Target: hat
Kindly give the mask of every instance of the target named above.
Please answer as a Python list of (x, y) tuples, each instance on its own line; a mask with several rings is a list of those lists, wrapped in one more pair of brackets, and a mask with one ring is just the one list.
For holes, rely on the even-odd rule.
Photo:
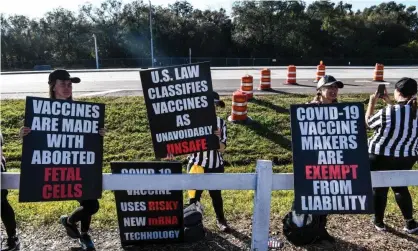
[(344, 85), (341, 81), (337, 81), (333, 76), (329, 75), (325, 75), (318, 81), (317, 85), (317, 89), (321, 89), (319, 88), (326, 86), (331, 86), (333, 84), (337, 84), (338, 88), (343, 88), (344, 86)]
[(408, 97), (417, 94), (417, 83), (414, 79), (405, 77), (403, 78), (401, 78), (395, 85), (395, 89), (399, 91), (403, 96)]
[(81, 82), (80, 78), (76, 77), (70, 77), (70, 75), (67, 70), (61, 69), (57, 69), (59, 70), (55, 70), (49, 75), (49, 79), (48, 83), (50, 84), (53, 83), (57, 80), (71, 80), (72, 83), (79, 83)]
[(225, 103), (221, 100), (220, 101), (220, 97), (218, 93), (217, 92), (213, 92), (213, 94), (214, 102), (216, 106), (225, 107)]

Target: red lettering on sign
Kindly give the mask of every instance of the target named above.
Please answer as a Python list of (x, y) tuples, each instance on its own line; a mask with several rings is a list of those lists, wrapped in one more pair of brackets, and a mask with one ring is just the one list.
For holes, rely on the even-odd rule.
[(194, 152), (203, 151), (207, 150), (207, 144), (206, 139), (195, 139), (197, 140), (186, 141), (175, 143), (167, 144), (166, 147), (167, 153), (170, 154), (179, 155)]
[(320, 165), (322, 166), (316, 165), (309, 165), (305, 166), (305, 177), (308, 181), (313, 179), (318, 180), (329, 180), (334, 179), (332, 180), (348, 179), (348, 174), (350, 174), (351, 172), (352, 179), (357, 179), (357, 171), (358, 165)]
[(55, 182), (60, 181), (81, 181), (82, 179), (81, 178), (80, 169), (78, 166), (77, 168), (71, 167), (55, 167), (49, 168), (49, 167), (44, 169), (44, 181), (46, 182), (51, 181)]
[(82, 184), (47, 184), (43, 186), (42, 192), (42, 196), (44, 200), (53, 199), (76, 198), (81, 198), (82, 196)]

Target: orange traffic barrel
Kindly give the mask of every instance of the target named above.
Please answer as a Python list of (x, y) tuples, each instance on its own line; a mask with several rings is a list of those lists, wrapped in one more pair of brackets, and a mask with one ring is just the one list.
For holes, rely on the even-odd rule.
[(252, 99), (253, 97), (253, 78), (252, 76), (247, 74), (241, 78), (241, 91), (245, 93), (246, 94), (248, 99)]
[(261, 70), (261, 76), (260, 81), (259, 90), (270, 90), (271, 88), (271, 73), (270, 69), (266, 69), (268, 68)]
[(232, 100), (232, 107), (231, 116), (228, 117), (228, 120), (232, 122), (243, 122), (247, 120), (248, 119), (247, 112), (247, 104), (248, 98), (247, 94), (239, 90), (238, 90), (233, 93)]
[(324, 64), (323, 65), (323, 61), (320, 61), (320, 63), (317, 67), (316, 80), (313, 82), (318, 82), (325, 74), (325, 70), (326, 68)]
[(286, 84), (296, 84), (296, 66), (293, 65), (289, 65), (288, 68), (287, 79)]
[(374, 73), (373, 81), (384, 81), (383, 77), (384, 75), (384, 66), (385, 65), (381, 64), (376, 63)]

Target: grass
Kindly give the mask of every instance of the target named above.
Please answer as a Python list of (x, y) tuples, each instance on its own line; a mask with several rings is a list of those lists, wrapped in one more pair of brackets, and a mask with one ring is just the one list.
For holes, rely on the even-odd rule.
[[(305, 103), (310, 100), (311, 96), (299, 95), (282, 95), (262, 96), (250, 102), (248, 107), (249, 115), (256, 123), (250, 126), (234, 124), (228, 124), (228, 145), (225, 157), (227, 165), (227, 172), (243, 173), (255, 171), (255, 160), (260, 159), (269, 159), (278, 158), (278, 164), (274, 168), (274, 172), (292, 172), (292, 162), (289, 108), (290, 104)], [(123, 97), (105, 98), (96, 98), (82, 99), (91, 102), (100, 102), (106, 104), (106, 125), (107, 131), (104, 144), (104, 172), (110, 172), (110, 161), (154, 160), (145, 105), (142, 97)], [(2, 130), (5, 140), (4, 150), (8, 165), (10, 171), (19, 171), (21, 152), (21, 141), (18, 136), (19, 129), (23, 124), (25, 100), (6, 100), (1, 103), (1, 118)], [(59, 215), (71, 212), (78, 203), (74, 202), (22, 203), (17, 203), (18, 191), (10, 191), (9, 199), (16, 211), (19, 222), (35, 225), (50, 224), (57, 221)], [(225, 213), (230, 220), (252, 217), (254, 191), (224, 191)], [(94, 218), (94, 225), (104, 227), (117, 226), (116, 212), (113, 193), (109, 191), (104, 191), (100, 210)], [(272, 214), (282, 216), (289, 210), (293, 195), (293, 191), (274, 191), (272, 195)], [(341, 102), (362, 101), (366, 99), (367, 95), (345, 95), (341, 97)], [(401, 216), (392, 195), (388, 202), (387, 213)], [(226, 119), (230, 113), (230, 98), (225, 98), (227, 108), (218, 110), (218, 116)], [(203, 202), (206, 208), (207, 216), (214, 217), (208, 194), (204, 193)], [(411, 193), (415, 207), (418, 207), (418, 187), (411, 187)], [(418, 218), (417, 210), (414, 215)]]

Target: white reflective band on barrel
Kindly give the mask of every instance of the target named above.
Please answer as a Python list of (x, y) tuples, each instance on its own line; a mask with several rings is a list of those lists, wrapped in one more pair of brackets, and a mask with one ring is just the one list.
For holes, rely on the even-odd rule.
[(241, 86), (253, 86), (253, 83), (241, 83)]
[(248, 102), (240, 103), (236, 102), (232, 102), (232, 105), (235, 106), (246, 106)]
[(247, 111), (243, 112), (232, 111), (233, 114), (239, 115), (243, 115), (247, 114)]
[(289, 77), (286, 79), (291, 80), (296, 80), (296, 77)]
[(325, 70), (317, 70), (318, 73), (322, 73), (323, 72), (324, 74)]

